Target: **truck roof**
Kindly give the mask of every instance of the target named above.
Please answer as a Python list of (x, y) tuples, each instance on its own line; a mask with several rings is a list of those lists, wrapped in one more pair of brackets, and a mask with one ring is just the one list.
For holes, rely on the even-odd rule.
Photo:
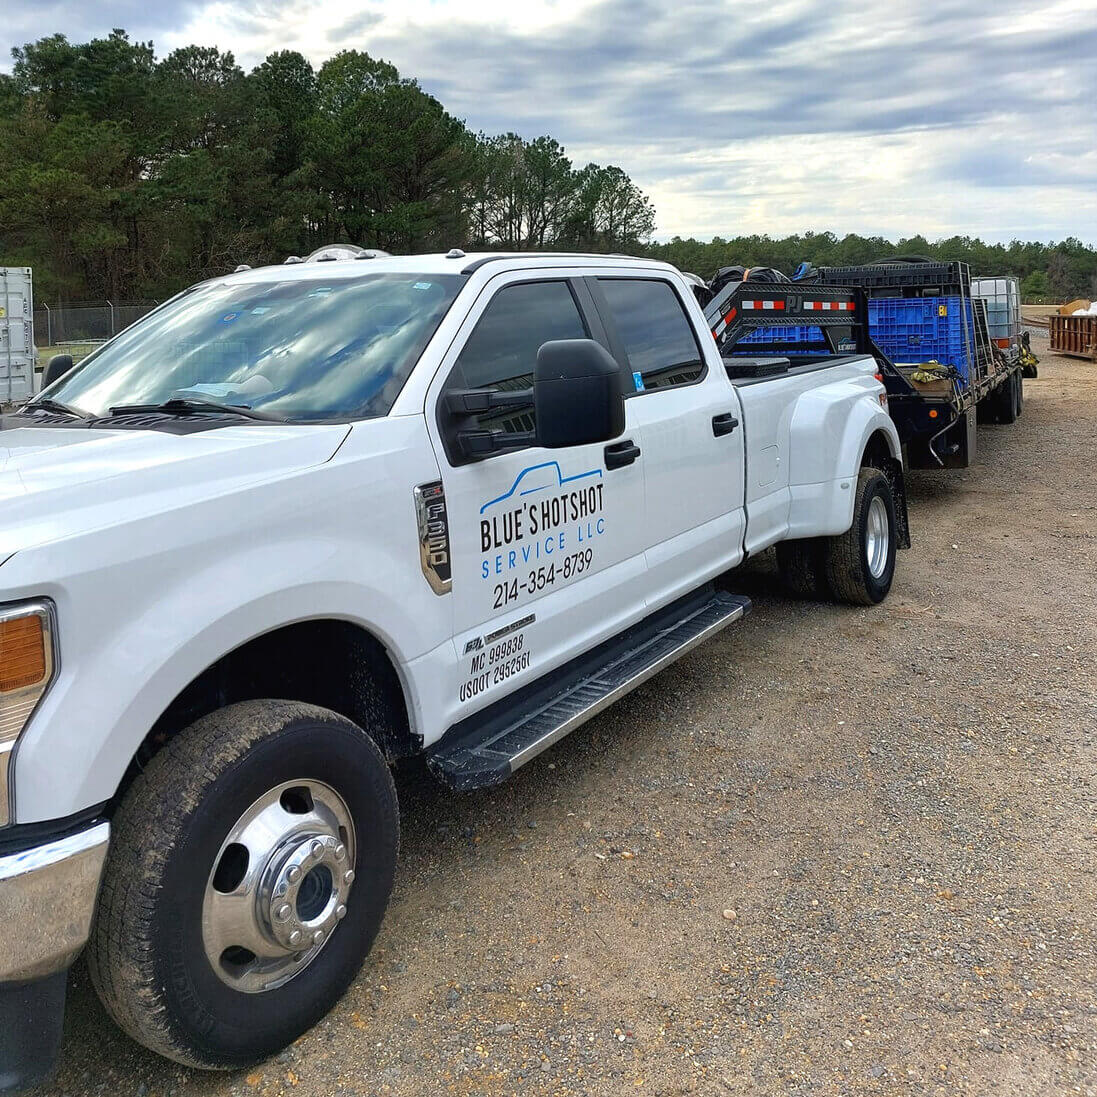
[(381, 273), (463, 274), (468, 275), (483, 267), (491, 266), (491, 273), (534, 267), (618, 267), (636, 264), (647, 268), (678, 272), (670, 264), (642, 257), (618, 255), (539, 252), (478, 252), (458, 255), (441, 253), (398, 256), (382, 256), (366, 259), (342, 259), (319, 262), (286, 263), (248, 269), (214, 279), (222, 284), (288, 281), (321, 279), (340, 280)]

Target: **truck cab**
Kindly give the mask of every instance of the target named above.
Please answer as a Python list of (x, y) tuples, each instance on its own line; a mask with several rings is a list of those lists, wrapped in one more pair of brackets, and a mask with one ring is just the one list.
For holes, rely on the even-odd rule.
[(0, 957), (0, 1063), (11, 1086), (40, 1078), (57, 1053), (67, 968), (85, 944), (93, 982), (111, 1015), (139, 1042), (190, 1066), (236, 1067), (266, 1058), (317, 1021), (353, 979), (379, 931), (393, 881), (400, 823), (390, 764), (416, 754), (450, 787), (468, 791), (498, 782), (673, 660), (751, 609), (734, 590), (734, 568), (772, 546), (793, 590), (871, 607), (887, 596), (907, 530), (901, 449), (872, 356), (840, 353), (801, 364), (778, 358), (724, 360), (687, 280), (667, 264), (615, 256), (461, 254), (375, 256), (247, 270), (192, 287), (123, 332), (0, 424), (0, 906), (18, 927), (36, 910), (37, 931), (12, 933)]

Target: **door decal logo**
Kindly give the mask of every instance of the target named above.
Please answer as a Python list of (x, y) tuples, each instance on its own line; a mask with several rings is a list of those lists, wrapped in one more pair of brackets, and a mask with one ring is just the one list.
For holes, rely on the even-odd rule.
[[(558, 461), (551, 461), (525, 468), (519, 473), (510, 489), (502, 495), (484, 504), (480, 509), (481, 514), (497, 504), (505, 501), (518, 493), (521, 497), (554, 487), (561, 487), (567, 484), (593, 477), (601, 479), (603, 475), (603, 469), (595, 469), (569, 477), (564, 477)], [(555, 478), (549, 473), (543, 478), (546, 482), (519, 490), (526, 477), (541, 470), (554, 470)]]
[(503, 609), (514, 603), (594, 568), (594, 542), (605, 534), (603, 469), (597, 468), (565, 477), (558, 461), (549, 461), (521, 469), (508, 491), (480, 506), (481, 579), (504, 578), (494, 588), (493, 609)]

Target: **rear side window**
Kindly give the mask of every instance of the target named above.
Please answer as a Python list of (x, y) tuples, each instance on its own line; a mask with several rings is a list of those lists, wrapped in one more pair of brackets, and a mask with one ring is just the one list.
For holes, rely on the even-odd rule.
[[(540, 346), (547, 341), (586, 338), (588, 334), (570, 288), (564, 280), (512, 284), (498, 291), (488, 305), (460, 354), (447, 387), (516, 391), (532, 388), (534, 367)], [(503, 409), (480, 415), (477, 425), (481, 429), (524, 432), (534, 430), (533, 410), (529, 409)]]
[(635, 279), (599, 279), (599, 285), (607, 302), (619, 336), (625, 348), (637, 391), (657, 390), (693, 383), (703, 375), (704, 365), (699, 345), (677, 294), (669, 283), (657, 280)]

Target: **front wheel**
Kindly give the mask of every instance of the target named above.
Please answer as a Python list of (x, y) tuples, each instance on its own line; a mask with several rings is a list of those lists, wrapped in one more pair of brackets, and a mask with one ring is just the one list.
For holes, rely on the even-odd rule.
[(887, 596), (893, 581), (897, 543), (896, 508), (891, 484), (883, 471), (873, 467), (865, 467), (860, 470), (857, 481), (852, 525), (845, 533), (827, 539), (825, 547), (825, 574), (828, 587), (836, 600), (859, 605), (877, 604)]
[(234, 1069), (260, 1061), (294, 1040), (328, 1013), (357, 973), (380, 926), (393, 884), (399, 835), (395, 788), (380, 750), (360, 728), (330, 711), (290, 701), (247, 701), (210, 714), (171, 740), (134, 782), (118, 808), (88, 958), (92, 980), (106, 1008), (125, 1031), (151, 1049), (188, 1066)]

